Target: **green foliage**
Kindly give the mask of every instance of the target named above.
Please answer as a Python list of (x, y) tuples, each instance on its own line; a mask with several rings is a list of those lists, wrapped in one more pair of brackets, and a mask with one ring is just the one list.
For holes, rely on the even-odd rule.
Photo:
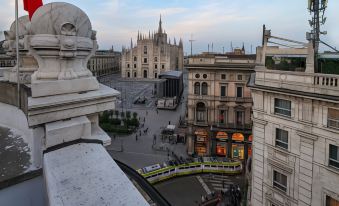
[(134, 118), (132, 119), (125, 119), (124, 121), (125, 125), (134, 127), (138, 127), (140, 123), (139, 123), (138, 119)]
[(117, 119), (119, 115), (119, 111), (117, 110), (114, 111), (116, 117)]
[(126, 118), (129, 119), (131, 118), (131, 113), (132, 112), (128, 111), (126, 113)]
[(126, 118), (125, 117), (125, 112), (121, 112), (120, 114), (122, 119)]
[(133, 112), (133, 119), (137, 119), (138, 114), (135, 112)]

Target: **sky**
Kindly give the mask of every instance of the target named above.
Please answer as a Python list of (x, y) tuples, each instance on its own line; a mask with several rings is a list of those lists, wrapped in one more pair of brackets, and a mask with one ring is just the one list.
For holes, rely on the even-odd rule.
[[(129, 46), (131, 37), (136, 42), (138, 30), (148, 35), (149, 30), (153, 31), (158, 28), (159, 16), (162, 15), (163, 27), (173, 43), (173, 39), (183, 39), (185, 53), (190, 55), (190, 45), (189, 40), (193, 37), (193, 53), (207, 52), (208, 44), (213, 44), (213, 51), (218, 52), (229, 51), (232, 43), (233, 47), (241, 47), (244, 42), (247, 53), (255, 52), (255, 47), (261, 45), (262, 25), (265, 24), (267, 29), (272, 29), (272, 35), (298, 40), (305, 42), (305, 33), (311, 29), (308, 23), (310, 16), (307, 10), (307, 0), (184, 0), (62, 0), (66, 2), (71, 3), (85, 11), (91, 20), (93, 29), (97, 31), (97, 37), (100, 49), (107, 49), (113, 46), (115, 50), (121, 50), (122, 45)], [(328, 34), (322, 37), (323, 41), (339, 49), (339, 28), (338, 24), (339, 14), (339, 0), (329, 0), (328, 8), (325, 14), (327, 20), (323, 28)], [(0, 31), (8, 30), (14, 19), (14, 0), (0, 0)], [(23, 9), (22, 0), (19, 0), (19, 16), (27, 14)], [(43, 0), (44, 4), (57, 1), (55, 0)], [(0, 34), (0, 40), (5, 38)]]

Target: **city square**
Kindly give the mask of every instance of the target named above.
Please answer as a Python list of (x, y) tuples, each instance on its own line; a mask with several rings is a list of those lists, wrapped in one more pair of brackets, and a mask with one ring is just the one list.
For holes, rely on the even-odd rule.
[(0, 20), (0, 205), (21, 206), (90, 206), (94, 205), (181, 206), (339, 206), (339, 88), (339, 72), (338, 29), (337, 25), (339, 2), (333, 0), (235, 1), (163, 1), (103, 0), (99, 2), (74, 0), (59, 2), (55, 0), (1, 0)]

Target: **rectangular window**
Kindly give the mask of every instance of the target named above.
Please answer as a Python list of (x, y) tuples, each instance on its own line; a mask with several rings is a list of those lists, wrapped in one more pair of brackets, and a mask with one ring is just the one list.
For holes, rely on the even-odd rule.
[(286, 149), (288, 149), (288, 132), (284, 130), (277, 128), (276, 129), (276, 140), (275, 142), (276, 146)]
[(339, 169), (339, 151), (338, 146), (333, 145), (329, 145), (329, 165), (330, 165)]
[(221, 97), (225, 97), (226, 95), (226, 86), (221, 86), (220, 89), (220, 93), (221, 91), (220, 95)]
[(236, 111), (236, 126), (238, 127), (242, 127), (244, 124), (244, 112), (242, 111)]
[(165, 67), (164, 63), (163, 65), (162, 63), (162, 69), (166, 68)]
[(147, 58), (144, 58), (144, 63), (147, 63)]
[(237, 87), (237, 97), (243, 97), (243, 87)]
[(224, 110), (220, 110), (219, 113), (219, 124), (225, 124), (226, 122), (226, 111)]
[(283, 191), (286, 192), (287, 190), (287, 176), (276, 171), (273, 171), (274, 175), (273, 173), (273, 187)]
[(274, 105), (274, 110), (275, 114), (278, 114), (291, 117), (291, 101), (280, 99), (275, 98)]
[(147, 46), (144, 46), (144, 54), (147, 54)]
[(157, 69), (157, 64), (156, 65), (155, 63), (154, 68)]
[(237, 80), (241, 81), (242, 79), (242, 75), (237, 75)]
[(135, 63), (134, 66), (135, 69), (137, 67)]
[(226, 74), (221, 74), (221, 79), (225, 80), (226, 78)]
[(328, 111), (327, 126), (330, 127), (328, 128), (339, 129), (339, 110), (329, 108)]
[(330, 197), (331, 196), (326, 196), (326, 206), (339, 206), (339, 201)]
[(127, 64), (127, 68), (130, 68), (130, 64)]

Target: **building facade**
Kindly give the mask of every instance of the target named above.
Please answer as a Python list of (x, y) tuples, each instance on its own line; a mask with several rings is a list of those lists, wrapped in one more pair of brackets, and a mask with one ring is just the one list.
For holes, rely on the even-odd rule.
[(224, 55), (216, 54), (204, 53), (200, 55), (190, 57), (187, 68), (188, 72), (188, 114), (187, 121), (191, 128), (192, 136), (188, 146), (190, 152), (201, 156), (208, 155), (216, 155), (234, 158), (244, 159), (247, 154), (252, 152), (250, 148), (245, 147), (245, 142), (251, 141), (251, 114), (252, 100), (249, 88), (246, 85), (251, 73), (254, 71), (255, 55), (233, 54)]
[(153, 33), (149, 32), (148, 37), (146, 35), (138, 33), (137, 44), (134, 46), (131, 38), (131, 44), (129, 49), (123, 48), (122, 55), (122, 63), (121, 76), (124, 78), (138, 78), (157, 79), (159, 74), (163, 72), (174, 70), (182, 71), (183, 67), (183, 43), (181, 39), (180, 40), (178, 46), (175, 38), (172, 45), (171, 40), (167, 37), (167, 33), (163, 30), (162, 25), (161, 16), (160, 18), (158, 31)]
[(250, 199), (253, 206), (281, 206), (285, 205), (294, 206), (310, 205), (315, 206), (330, 206), (339, 204), (339, 79), (339, 75), (318, 73), (314, 73), (314, 53), (312, 43), (304, 43), (301, 48), (291, 49), (266, 46), (271, 37), (269, 30), (264, 31), (264, 45), (257, 50), (257, 56), (258, 64), (255, 75), (252, 75), (249, 84), (254, 102), (253, 111), (253, 155)]
[(120, 72), (121, 64), (121, 54), (120, 52), (116, 52), (112, 49), (113, 50), (101, 50), (97, 51), (95, 55), (88, 61), (88, 69), (92, 72), (94, 76), (98, 77), (111, 74)]

